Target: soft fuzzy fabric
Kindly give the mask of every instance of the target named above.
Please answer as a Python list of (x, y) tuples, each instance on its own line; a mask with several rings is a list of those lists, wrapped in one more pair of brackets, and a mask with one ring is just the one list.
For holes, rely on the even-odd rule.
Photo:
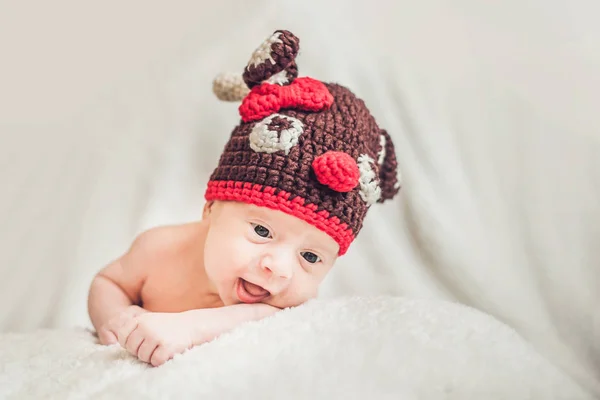
[(212, 342), (196, 348), (158, 368), (151, 368), (135, 360), (117, 346), (99, 346), (90, 332), (83, 330), (58, 330), (0, 336), (0, 398), (36, 399), (41, 398), (90, 398), (113, 399), (119, 398), (262, 399), (351, 399), (355, 398), (400, 399), (509, 399), (578, 400), (591, 399), (565, 375), (540, 356), (513, 331), (493, 318), (467, 307), (445, 302), (386, 297), (312, 301), (295, 309), (285, 310), (266, 320), (247, 324)]

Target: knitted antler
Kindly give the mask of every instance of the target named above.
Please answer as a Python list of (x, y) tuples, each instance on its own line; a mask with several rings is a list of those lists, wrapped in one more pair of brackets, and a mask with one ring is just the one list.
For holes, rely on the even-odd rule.
[(289, 31), (283, 30), (278, 30), (263, 42), (253, 53), (244, 71), (242, 76), (232, 73), (225, 73), (216, 77), (213, 82), (213, 91), (218, 98), (223, 101), (241, 101), (248, 93), (250, 89), (264, 82), (280, 85), (287, 85), (293, 82), (298, 75), (298, 70), (295, 60), (299, 50), (299, 39)]
[(249, 90), (242, 78), (239, 74), (229, 73), (223, 73), (215, 78), (213, 82), (213, 91), (219, 100), (231, 102), (240, 101), (248, 94)]
[(285, 30), (278, 30), (261, 44), (254, 52), (243, 73), (243, 78), (249, 88), (253, 87), (260, 84), (265, 81), (276, 84), (283, 85), (291, 83), (298, 76), (298, 71), (295, 59), (299, 50), (299, 39), (289, 31)]

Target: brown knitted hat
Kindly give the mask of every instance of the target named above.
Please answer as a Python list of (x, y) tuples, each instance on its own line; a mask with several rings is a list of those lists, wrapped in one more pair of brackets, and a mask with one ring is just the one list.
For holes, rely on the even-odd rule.
[(361, 229), (366, 212), (372, 204), (393, 198), (400, 188), (397, 176), (397, 163), (392, 141), (386, 130), (380, 129), (364, 103), (345, 87), (308, 78), (299, 78), (295, 60), (299, 49), (299, 39), (289, 31), (278, 30), (254, 52), (242, 76), (222, 75), (214, 81), (213, 90), (220, 99), (228, 101), (242, 101), (239, 111), (242, 119), (239, 125), (234, 129), (215, 170), (211, 176), (205, 196), (207, 200), (226, 200), (241, 201), (282, 211), (304, 220), (327, 233), (340, 245), (339, 255), (344, 254)]

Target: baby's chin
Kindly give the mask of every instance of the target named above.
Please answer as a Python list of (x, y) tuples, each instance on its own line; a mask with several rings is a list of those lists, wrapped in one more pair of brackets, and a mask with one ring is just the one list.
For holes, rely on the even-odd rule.
[(281, 309), (297, 307), (310, 300), (311, 299), (307, 299), (302, 301), (298, 300), (294, 301), (282, 301), (282, 299), (274, 298), (268, 298), (261, 302), (262, 303), (267, 304), (274, 307)]
[(243, 304), (240, 300), (229, 294), (227, 295), (222, 295), (220, 296), (224, 306), (230, 306), (238, 304)]

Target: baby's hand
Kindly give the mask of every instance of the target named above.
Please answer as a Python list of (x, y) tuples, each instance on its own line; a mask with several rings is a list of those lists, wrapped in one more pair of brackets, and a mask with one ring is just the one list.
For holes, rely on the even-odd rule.
[(120, 327), (132, 318), (147, 312), (147, 311), (140, 307), (135, 305), (132, 305), (119, 312), (114, 316), (98, 330), (98, 335), (100, 343), (104, 345), (109, 345), (118, 343), (117, 334)]
[(146, 313), (131, 318), (120, 327), (117, 333), (118, 340), (122, 347), (142, 361), (157, 366), (161, 365), (170, 359), (176, 354), (182, 353), (193, 346), (192, 334), (194, 329), (185, 313)]

